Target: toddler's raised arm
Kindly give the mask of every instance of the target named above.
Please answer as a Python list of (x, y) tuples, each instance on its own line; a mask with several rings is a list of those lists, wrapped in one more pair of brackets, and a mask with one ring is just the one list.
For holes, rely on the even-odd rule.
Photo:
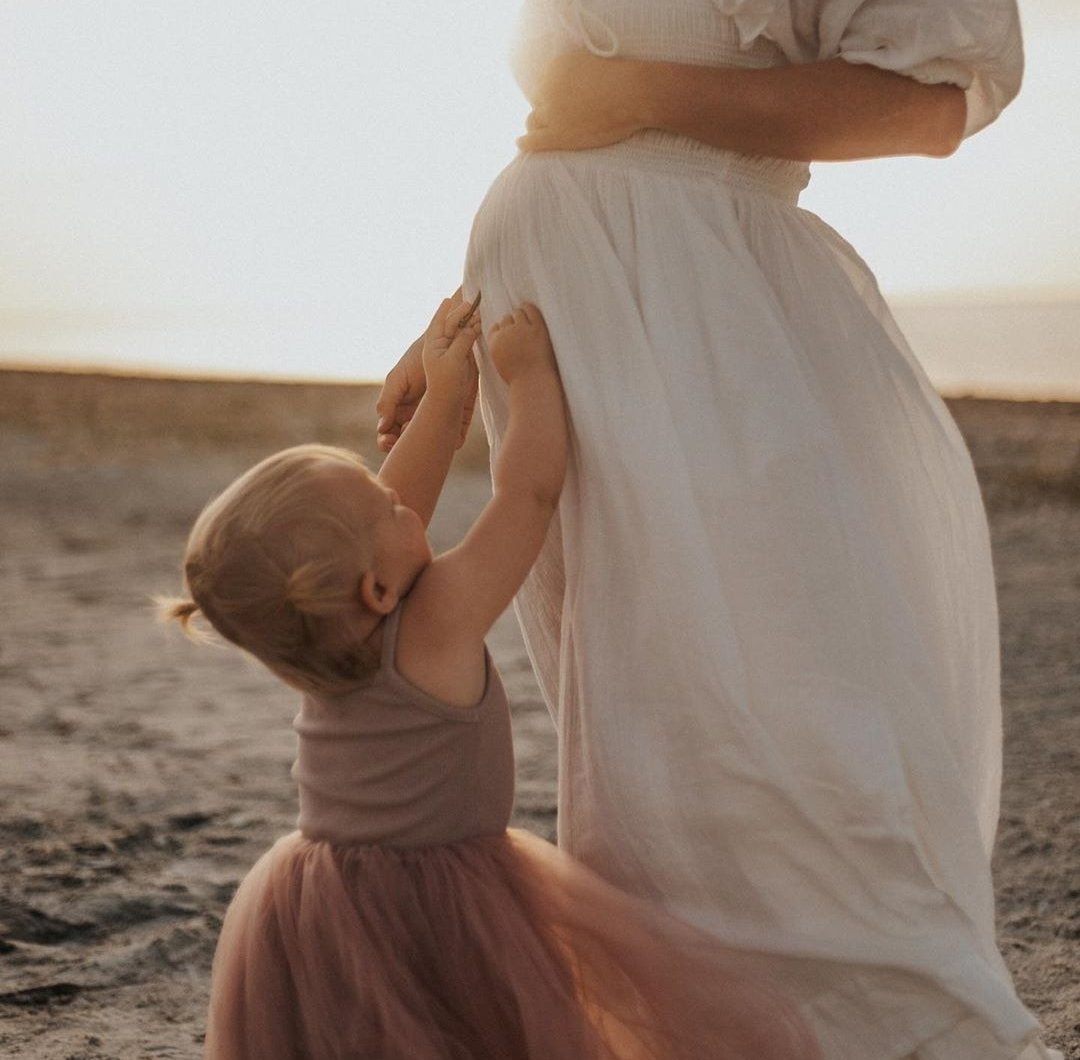
[(427, 527), (432, 516), (458, 444), (464, 405), (471, 399), (476, 387), (476, 367), (471, 350), (479, 334), (479, 316), (469, 316), (472, 307), (462, 302), (459, 291), (453, 298), (444, 300), (432, 320), (423, 339), (423, 369), (426, 380), (426, 389), (408, 426), (382, 465), (378, 477), (399, 494), (402, 503), (416, 511)]
[(433, 638), (445, 647), (479, 645), (525, 579), (542, 546), (562, 488), (567, 463), (568, 429), (564, 399), (553, 349), (542, 316), (537, 308), (526, 304), (494, 326), (489, 335), (489, 349), (495, 367), (508, 386), (509, 420), (493, 472), (493, 496), (459, 546), (437, 558), (423, 573), (411, 595), (411, 608), (424, 611), (424, 623)]

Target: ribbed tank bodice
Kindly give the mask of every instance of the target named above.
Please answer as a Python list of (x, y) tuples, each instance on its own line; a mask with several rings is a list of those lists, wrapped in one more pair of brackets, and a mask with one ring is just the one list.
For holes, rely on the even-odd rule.
[(475, 836), (499, 834), (507, 827), (513, 803), (514, 767), (507, 697), (497, 671), (488, 655), (486, 688), (480, 704), (466, 709), (445, 704), (412, 685), (397, 669), (395, 660), (400, 608), (386, 619), (380, 669), (368, 684), (339, 698), (306, 696), (293, 724), (298, 736), (298, 755), (292, 771), (300, 793), (299, 829), (305, 836), (342, 845), (370, 844), (413, 847), (450, 843)]

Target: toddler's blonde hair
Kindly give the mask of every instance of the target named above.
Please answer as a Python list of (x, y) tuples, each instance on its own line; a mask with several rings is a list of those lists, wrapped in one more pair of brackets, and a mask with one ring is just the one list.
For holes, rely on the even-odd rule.
[(345, 449), (311, 444), (283, 450), (248, 470), (205, 507), (190, 532), (183, 561), (183, 579), (189, 598), (158, 600), (163, 619), (179, 621), (187, 633), (197, 635), (190, 622), (200, 612), (219, 634), (256, 657), (283, 680), (305, 692), (335, 695), (349, 690), (374, 672), (379, 662), (370, 649), (334, 635), (344, 611), (355, 604), (359, 578), (372, 562), (371, 521), (344, 519), (335, 507), (315, 500), (317, 480), (338, 467), (365, 467), (361, 456)]

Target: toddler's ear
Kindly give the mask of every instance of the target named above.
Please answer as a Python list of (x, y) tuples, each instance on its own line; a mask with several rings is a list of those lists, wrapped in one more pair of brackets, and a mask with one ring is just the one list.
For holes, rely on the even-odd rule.
[(398, 592), (379, 581), (375, 573), (369, 570), (364, 572), (361, 577), (358, 588), (360, 601), (370, 610), (378, 614), (385, 615), (394, 610), (399, 600)]

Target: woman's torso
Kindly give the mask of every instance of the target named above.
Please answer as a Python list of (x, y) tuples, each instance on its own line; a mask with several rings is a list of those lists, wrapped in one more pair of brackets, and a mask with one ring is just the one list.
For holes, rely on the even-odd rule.
[[(599, 56), (721, 67), (768, 68), (789, 63), (779, 46), (762, 36), (750, 37), (746, 24), (724, 13), (714, 0), (525, 0), (513, 60), (514, 72), (526, 96), (533, 99), (543, 70), (557, 55), (585, 48)], [(802, 162), (750, 156), (713, 147), (692, 139), (656, 129), (645, 129), (626, 141), (596, 150), (520, 157), (513, 165), (517, 182), (528, 178), (520, 171), (556, 163), (568, 168), (604, 166), (650, 170), (669, 175), (711, 179), (752, 192), (761, 192), (793, 206), (809, 180), (809, 166)]]

